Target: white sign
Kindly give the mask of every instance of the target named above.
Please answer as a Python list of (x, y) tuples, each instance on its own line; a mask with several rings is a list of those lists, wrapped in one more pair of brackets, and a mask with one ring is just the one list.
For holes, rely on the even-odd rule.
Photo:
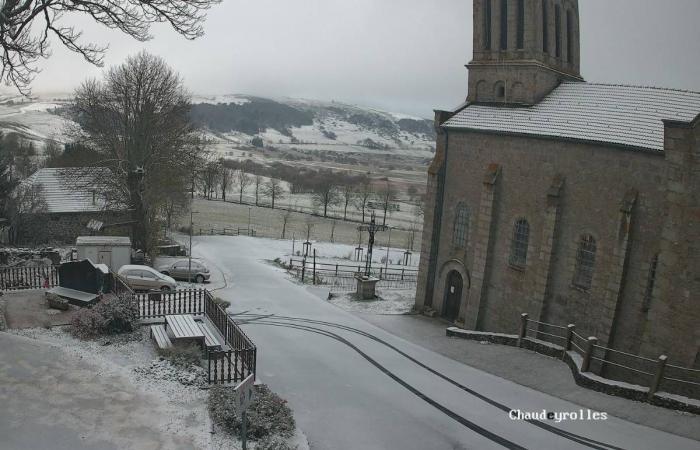
[(236, 394), (236, 404), (235, 406), (237, 411), (243, 411), (247, 410), (253, 399), (254, 393), (254, 375), (252, 374), (236, 386), (234, 390)]

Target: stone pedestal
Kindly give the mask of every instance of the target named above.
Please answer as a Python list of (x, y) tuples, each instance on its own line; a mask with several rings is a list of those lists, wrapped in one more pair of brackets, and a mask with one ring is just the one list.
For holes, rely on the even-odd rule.
[(376, 285), (379, 280), (378, 278), (356, 275), (357, 284), (357, 288), (356, 293), (358, 298), (362, 300), (372, 300), (376, 298)]

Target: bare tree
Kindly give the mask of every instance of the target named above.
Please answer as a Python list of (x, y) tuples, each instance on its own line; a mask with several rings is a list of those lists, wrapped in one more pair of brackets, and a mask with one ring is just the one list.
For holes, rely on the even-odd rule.
[(323, 217), (327, 217), (328, 209), (331, 206), (338, 204), (340, 197), (337, 189), (330, 179), (325, 179), (315, 187), (313, 195), (314, 203), (319, 206), (323, 206)]
[(43, 196), (43, 186), (39, 184), (24, 183), (19, 185), (11, 195), (8, 201), (8, 208), (10, 223), (10, 231), (9, 233), (11, 242), (15, 243), (22, 240), (22, 229), (23, 231), (22, 221), (25, 215), (32, 214), (42, 213), (47, 211), (47, 205)]
[(359, 190), (355, 196), (355, 205), (357, 209), (361, 211), (363, 224), (365, 221), (367, 204), (373, 195), (372, 185), (369, 179), (366, 179), (360, 186)]
[[(73, 107), (78, 125), (73, 131), (76, 141), (91, 148), (102, 159), (93, 165), (109, 168), (113, 177), (98, 176), (88, 177), (80, 181), (92, 187), (98, 187), (104, 194), (107, 206), (115, 204), (131, 208), (135, 224), (133, 232), (135, 247), (149, 250), (154, 242), (153, 238), (158, 228), (158, 215), (165, 200), (165, 190), (187, 191), (206, 150), (207, 141), (200, 137), (190, 122), (190, 101), (181, 79), (161, 58), (142, 52), (106, 72), (103, 81), (91, 80), (85, 82), (76, 90)], [(96, 175), (103, 175), (104, 171), (98, 171)]]
[(351, 203), (355, 196), (355, 190), (356, 186), (349, 182), (346, 182), (341, 188), (341, 194), (344, 208), (343, 215), (343, 220), (347, 220), (347, 212), (349, 204)]
[(228, 165), (226, 160), (220, 159), (219, 162), (219, 178), (219, 186), (221, 190), (222, 199), (225, 203), (226, 200), (226, 191), (230, 188), (233, 181), (233, 169)]
[(211, 199), (213, 194), (216, 189), (218, 185), (220, 173), (218, 163), (211, 161), (208, 162), (200, 173), (200, 181), (203, 193), (206, 199)]
[(334, 243), (334, 235), (337, 224), (337, 220), (333, 219), (331, 222), (330, 243)]
[(263, 179), (261, 175), (257, 174), (254, 175), (255, 199), (255, 205), (258, 206), (259, 204), (259, 196), (263, 182)]
[(396, 191), (391, 183), (387, 178), (386, 184), (380, 192), (380, 196), (383, 210), (383, 220), (382, 224), (386, 226), (386, 220), (388, 212), (391, 207), (391, 202), (395, 201), (396, 195)]
[(240, 168), (235, 172), (234, 177), (234, 182), (238, 188), (239, 194), (239, 203), (242, 203), (244, 191), (251, 184), (252, 180), (250, 176), (245, 172), (244, 168)]
[(274, 178), (270, 178), (264, 185), (262, 189), (263, 190), (263, 194), (271, 199), (271, 206), (273, 210), (275, 207), (275, 201), (278, 199), (283, 199), (286, 191), (280, 180)]
[(142, 42), (150, 39), (150, 25), (154, 23), (167, 23), (178, 33), (188, 39), (194, 39), (203, 35), (203, 23), (206, 11), (220, 0), (5, 0), (0, 7), (0, 44), (2, 48), (0, 59), (2, 66), (0, 78), (8, 84), (14, 85), (22, 94), (29, 94), (29, 86), (38, 70), (36, 64), (38, 59), (50, 57), (49, 40), (54, 38), (69, 50), (79, 54), (90, 63), (101, 67), (107, 46), (82, 41), (82, 32), (71, 25), (62, 24), (64, 16), (87, 17), (111, 29), (116, 29)]
[(291, 210), (287, 210), (283, 216), (282, 217), (282, 226), (283, 224), (282, 230), (281, 239), (285, 239), (286, 237), (286, 232), (288, 225), (290, 225), (292, 214)]

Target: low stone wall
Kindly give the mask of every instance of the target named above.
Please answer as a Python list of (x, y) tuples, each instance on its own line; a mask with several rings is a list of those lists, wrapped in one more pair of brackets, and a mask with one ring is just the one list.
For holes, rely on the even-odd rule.
[[(700, 401), (685, 397), (659, 392), (649, 398), (648, 388), (633, 384), (609, 380), (592, 373), (582, 373), (580, 370), (582, 359), (580, 355), (573, 351), (564, 351), (563, 347), (551, 343), (530, 338), (524, 338), (521, 347), (541, 354), (560, 359), (569, 366), (575, 381), (577, 385), (610, 395), (613, 395), (637, 401), (650, 403), (654, 405), (700, 415)], [(484, 341), (496, 344), (518, 346), (518, 336), (505, 334), (473, 331), (451, 327), (446, 330), (446, 336), (478, 341)]]

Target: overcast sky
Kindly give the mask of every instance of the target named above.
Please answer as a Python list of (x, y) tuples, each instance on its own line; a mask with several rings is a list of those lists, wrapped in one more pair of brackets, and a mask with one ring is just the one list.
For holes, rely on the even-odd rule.
[[(107, 66), (117, 64), (143, 48), (162, 57), (182, 75), (190, 91), (203, 94), (243, 93), (276, 97), (294, 97), (343, 101), (431, 118), (433, 108), (450, 108), (462, 102), (466, 95), (467, 74), (464, 65), (470, 60), (472, 49), (472, 2), (468, 0), (226, 0), (210, 11), (205, 27), (206, 36), (192, 42), (180, 37), (163, 24), (152, 28), (153, 40), (141, 43), (79, 17), (64, 17), (64, 23), (74, 23), (84, 30), (84, 37), (98, 43), (111, 45), (105, 60)], [(581, 0), (582, 73), (586, 81), (651, 85), (700, 91), (700, 0)], [(92, 66), (54, 43), (52, 59), (41, 63), (42, 73), (37, 76), (33, 89), (36, 94), (71, 91), (80, 81), (90, 76), (99, 76), (101, 69)]]

